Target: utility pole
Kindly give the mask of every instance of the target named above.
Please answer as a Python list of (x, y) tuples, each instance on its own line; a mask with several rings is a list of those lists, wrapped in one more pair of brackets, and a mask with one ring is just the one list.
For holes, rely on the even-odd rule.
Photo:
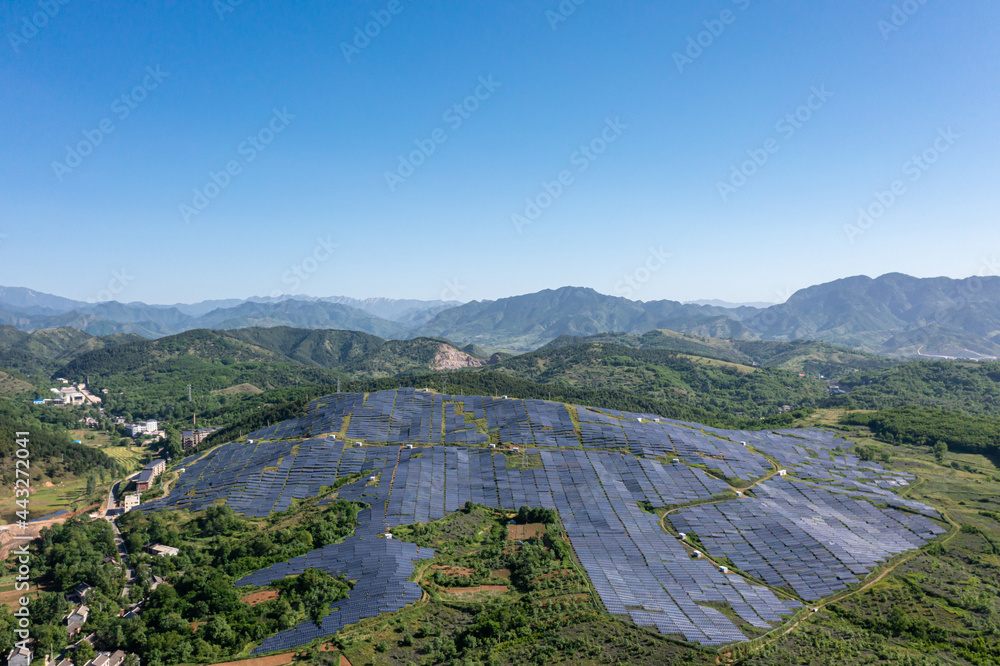
[(337, 393), (340, 393), (341, 391), (341, 385), (339, 377), (337, 380)]
[(188, 388), (188, 399), (189, 403), (192, 402), (192, 386), (190, 383), (187, 388)]

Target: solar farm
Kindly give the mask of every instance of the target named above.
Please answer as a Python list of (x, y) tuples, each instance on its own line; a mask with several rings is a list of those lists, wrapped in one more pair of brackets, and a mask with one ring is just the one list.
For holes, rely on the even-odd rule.
[[(340, 479), (359, 472), (363, 478), (339, 488), (339, 498), (365, 503), (355, 533), (345, 540), (243, 577), (237, 586), (262, 585), (313, 567), (357, 581), (348, 598), (338, 601), (319, 627), (310, 621), (265, 640), (257, 654), (304, 645), (362, 619), (401, 609), (421, 598), (421, 586), (407, 580), (420, 560), (433, 557), (435, 551), (383, 535), (398, 526), (435, 521), (469, 502), (512, 511), (527, 505), (558, 510), (573, 549), (607, 612), (698, 644), (717, 646), (748, 640), (735, 621), (710, 604), (725, 601), (743, 623), (766, 631), (808, 603), (845, 589), (894, 555), (919, 547), (943, 532), (934, 509), (895, 494), (914, 479), (844, 452), (851, 445), (825, 430), (730, 431), (640, 414), (536, 400), (450, 395), (409, 388), (365, 394), (340, 393), (314, 400), (303, 417), (279, 423), (180, 463), (185, 469), (168, 495), (142, 505), (142, 510), (201, 509), (222, 502), (246, 516), (264, 517), (316, 496)], [(518, 466), (526, 456), (539, 457), (541, 466)], [(740, 571), (733, 572), (712, 561), (726, 558)], [(694, 538), (709, 558), (695, 556)], [(664, 518), (648, 509), (671, 510)]]

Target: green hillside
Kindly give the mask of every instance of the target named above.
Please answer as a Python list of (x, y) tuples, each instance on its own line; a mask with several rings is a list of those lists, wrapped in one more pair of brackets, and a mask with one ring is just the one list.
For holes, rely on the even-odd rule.
[(837, 400), (836, 404), (857, 409), (878, 409), (917, 405), (981, 415), (1000, 415), (1000, 362), (982, 363), (943, 361), (913, 361), (878, 370), (858, 373), (841, 380), (840, 385), (851, 392)]
[(607, 343), (586, 342), (540, 350), (503, 361), (495, 370), (540, 383), (621, 390), (663, 401), (676, 401), (722, 412), (739, 413), (753, 417), (775, 414), (783, 406), (811, 405), (825, 398), (829, 390), (825, 382), (782, 369), (754, 367), (692, 354), (660, 349), (640, 349)]
[(892, 365), (894, 361), (887, 358), (823, 342), (807, 340), (796, 340), (787, 342), (716, 338), (694, 335), (667, 330), (653, 330), (638, 336), (621, 333), (610, 333), (587, 337), (561, 336), (543, 347), (539, 351), (585, 342), (600, 342), (646, 350), (662, 350), (702, 356), (747, 365), (755, 364), (814, 375), (839, 376), (854, 370), (868, 370)]
[(14, 369), (30, 375), (48, 374), (60, 365), (82, 354), (92, 351), (144, 340), (138, 336), (125, 334), (96, 337), (74, 328), (65, 327), (50, 329), (45, 329), (27, 333), (10, 326), (0, 326), (0, 368)]

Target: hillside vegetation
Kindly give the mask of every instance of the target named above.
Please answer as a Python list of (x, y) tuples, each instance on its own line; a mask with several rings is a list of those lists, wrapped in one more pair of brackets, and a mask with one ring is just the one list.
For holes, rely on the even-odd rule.
[(544, 349), (502, 361), (495, 370), (540, 383), (612, 390), (622, 390), (661, 401), (686, 404), (708, 410), (757, 417), (776, 413), (784, 405), (797, 406), (816, 403), (827, 395), (827, 385), (821, 381), (784, 370), (743, 365), (659, 349), (639, 349), (611, 344), (591, 342)]
[(894, 361), (882, 356), (857, 351), (828, 343), (808, 340), (796, 340), (787, 342), (715, 338), (691, 335), (668, 330), (655, 330), (641, 335), (631, 335), (623, 333), (610, 333), (587, 337), (561, 336), (538, 350), (543, 351), (563, 346), (589, 342), (605, 343), (645, 350), (672, 351), (722, 360), (745, 365), (755, 364), (814, 375), (838, 376), (857, 370), (871, 370), (892, 365)]

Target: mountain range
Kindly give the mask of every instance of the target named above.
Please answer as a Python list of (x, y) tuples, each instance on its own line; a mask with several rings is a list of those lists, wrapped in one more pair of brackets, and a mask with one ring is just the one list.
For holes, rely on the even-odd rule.
[(952, 278), (916, 278), (896, 273), (874, 278), (859, 275), (796, 291), (785, 303), (763, 307), (708, 301), (689, 303), (665, 300), (643, 302), (602, 294), (590, 288), (568, 287), (490, 301), (457, 302), (370, 298), (288, 296), (210, 301), (191, 304), (157, 305), (112, 302), (91, 304), (17, 287), (0, 287), (0, 323), (25, 331), (69, 327), (94, 335), (133, 334), (152, 339), (195, 329), (225, 330), (274, 326), (360, 331), (386, 339), (445, 338), (459, 345), (476, 345), (479, 355), (497, 350), (532, 351), (562, 336), (589, 336), (611, 333), (638, 335), (664, 329), (699, 336), (750, 341), (818, 340), (882, 355), (988, 359), (1000, 356), (1000, 277)]

